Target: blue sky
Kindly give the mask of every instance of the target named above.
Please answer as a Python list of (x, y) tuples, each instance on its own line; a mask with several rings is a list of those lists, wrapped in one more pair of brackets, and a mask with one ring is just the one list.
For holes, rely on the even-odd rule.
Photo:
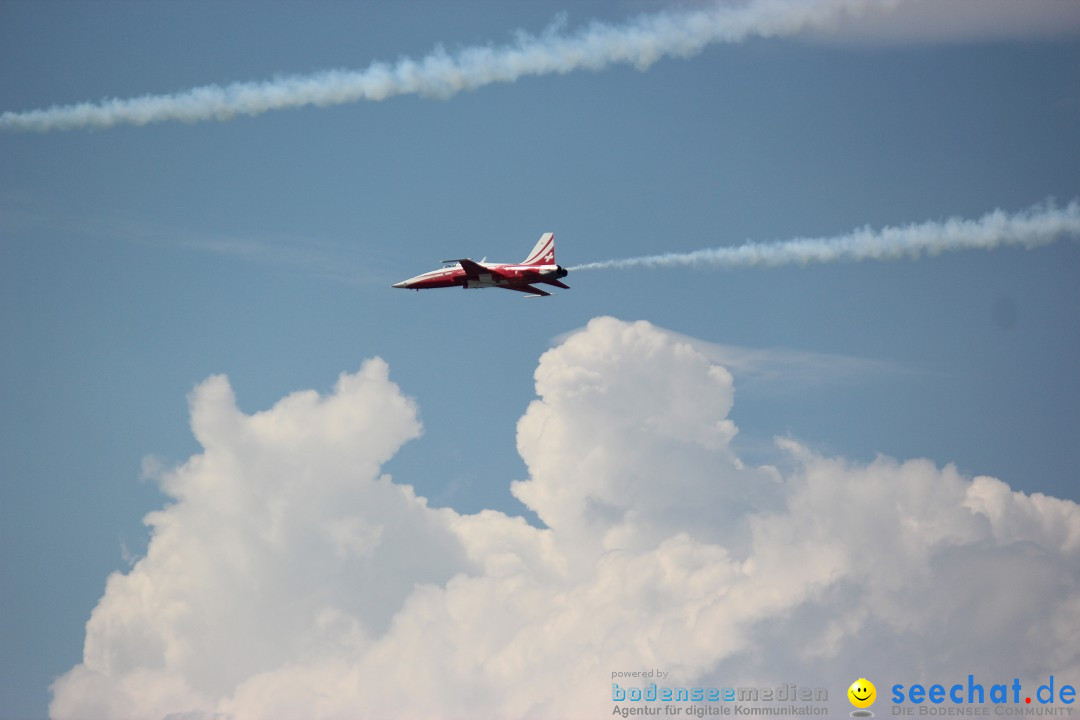
[[(973, 37), (938, 37), (917, 22), (899, 39), (850, 28), (710, 46), (691, 58), (663, 58), (643, 72), (625, 65), (497, 83), (442, 100), (415, 96), (277, 111), (232, 120), (0, 134), (0, 327), (3, 333), (0, 534), (0, 718), (45, 717), (50, 683), (82, 660), (85, 626), (109, 576), (148, 551), (143, 516), (170, 502), (143, 467), (178, 465), (200, 450), (189, 427), (188, 396), (206, 377), (227, 374), (241, 410), (252, 414), (301, 389), (330, 393), (337, 379), (376, 355), (388, 363), (390, 377), (418, 406), (424, 434), (398, 450), (383, 469), (437, 506), (469, 514), (488, 508), (541, 521), (509, 488), (531, 474), (517, 450), (518, 422), (535, 396), (534, 375), (540, 355), (598, 316), (640, 321), (731, 350), (771, 350), (742, 369), (734, 362), (733, 451), (751, 465), (787, 463), (772, 437), (794, 438), (822, 455), (870, 464), (878, 454), (955, 464), (962, 476), (992, 475), (1018, 491), (1077, 500), (1080, 354), (1080, 245), (1068, 239), (1041, 248), (962, 252), (911, 260), (728, 270), (648, 269), (570, 273), (571, 290), (537, 302), (495, 291), (403, 293), (388, 286), (456, 256), (518, 261), (544, 231), (555, 231), (561, 265), (805, 236), (830, 237), (857, 229), (1021, 210), (1054, 197), (1061, 206), (1080, 195), (1080, 44), (1075, 21), (1058, 34), (1005, 26)], [(176, 92), (196, 87), (423, 57), (433, 49), (510, 43), (517, 29), (538, 35), (565, 11), (565, 33), (595, 19), (614, 24), (665, 8), (654, 2), (559, 3), (8, 3), (0, 4), (0, 112)]]

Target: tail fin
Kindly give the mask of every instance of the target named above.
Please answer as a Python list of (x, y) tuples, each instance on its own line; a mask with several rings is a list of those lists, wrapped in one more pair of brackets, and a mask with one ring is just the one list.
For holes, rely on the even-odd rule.
[(522, 263), (524, 265), (551, 265), (555, 264), (555, 254), (554, 235), (550, 231), (542, 235), (528, 256)]

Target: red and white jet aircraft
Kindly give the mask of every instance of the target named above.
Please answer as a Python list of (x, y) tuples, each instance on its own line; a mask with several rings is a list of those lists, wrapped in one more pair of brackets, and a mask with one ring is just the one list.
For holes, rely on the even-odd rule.
[(566, 289), (570, 288), (558, 279), (567, 276), (568, 271), (555, 263), (555, 249), (553, 232), (543, 234), (526, 259), (519, 264), (476, 262), (470, 259), (444, 260), (447, 265), (440, 269), (431, 271), (392, 285), (392, 287), (417, 290), (460, 286), (465, 289), (474, 288), (495, 287), (527, 293), (536, 296), (547, 296), (551, 294), (532, 285), (535, 283), (543, 283)]

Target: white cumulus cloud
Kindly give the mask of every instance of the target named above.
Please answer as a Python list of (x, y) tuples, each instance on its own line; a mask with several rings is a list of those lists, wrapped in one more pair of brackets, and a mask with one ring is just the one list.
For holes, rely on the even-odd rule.
[(190, 396), (192, 427), (203, 451), (159, 478), (172, 503), (146, 517), (153, 534), (146, 555), (127, 572), (113, 574), (87, 625), (83, 662), (55, 681), (51, 716), (60, 718), (591, 718), (611, 715), (612, 671), (662, 668), (674, 686), (795, 683), (827, 687), (841, 710), (846, 686), (860, 675), (895, 682), (962, 681), (968, 673), (998, 673), (987, 682), (1080, 677), (1080, 506), (1066, 500), (1014, 492), (998, 479), (964, 477), (953, 466), (882, 457), (866, 465), (823, 456), (791, 440), (780, 441), (793, 470), (745, 466), (732, 450), (734, 386), (731, 374), (682, 337), (646, 323), (598, 318), (542, 356), (536, 372), (537, 397), (518, 423), (518, 447), (530, 473), (511, 490), (543, 520), (544, 528), (490, 509), (472, 516), (430, 507), (408, 487), (380, 473), (380, 465), (420, 431), (416, 407), (389, 379), (387, 364), (376, 359), (341, 377), (331, 394), (293, 393), (263, 413), (241, 413), (225, 377), (207, 379)]

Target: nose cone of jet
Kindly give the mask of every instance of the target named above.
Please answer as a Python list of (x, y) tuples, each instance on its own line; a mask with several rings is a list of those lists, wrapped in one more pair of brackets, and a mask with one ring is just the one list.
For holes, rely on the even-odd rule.
[(402, 281), (392, 285), (391, 287), (396, 288), (409, 289), (409, 281)]

